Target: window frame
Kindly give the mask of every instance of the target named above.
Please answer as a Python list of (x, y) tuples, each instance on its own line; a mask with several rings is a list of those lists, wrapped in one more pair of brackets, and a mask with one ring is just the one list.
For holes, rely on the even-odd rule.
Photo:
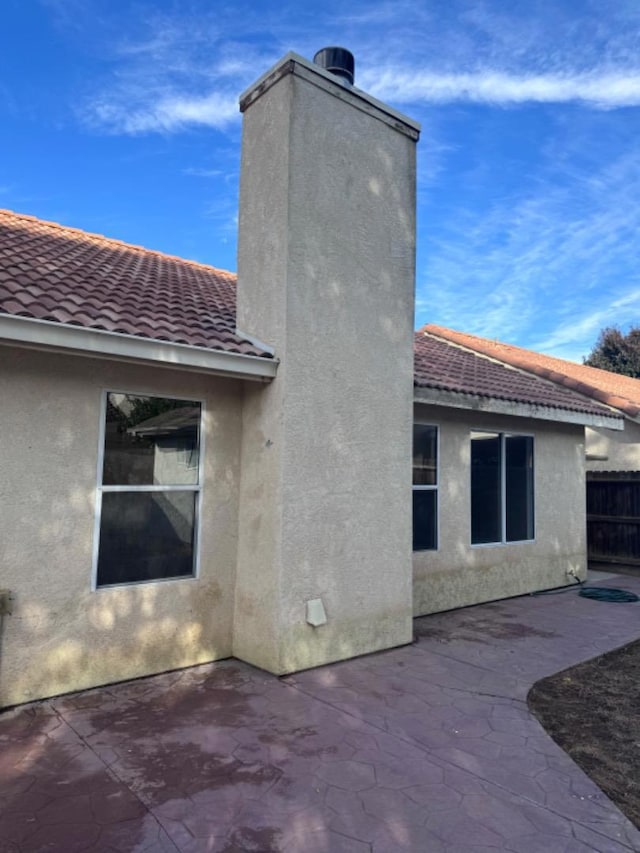
[[(142, 586), (159, 583), (168, 583), (199, 580), (200, 575), (200, 548), (204, 469), (205, 436), (204, 432), (205, 410), (205, 401), (199, 397), (168, 394), (157, 390), (126, 390), (102, 387), (100, 394), (98, 444), (92, 559), (91, 584), (91, 592)], [(98, 568), (102, 506), (102, 497), (104, 493), (133, 492), (142, 493), (165, 492), (190, 491), (197, 493), (194, 508), (193, 557), (193, 572), (189, 575), (180, 575), (172, 577), (98, 585)], [(200, 414), (198, 450), (197, 483), (180, 485), (106, 485), (102, 483), (104, 467), (107, 405), (108, 394), (120, 394), (137, 397), (151, 397), (199, 403), (200, 407)]]
[[(412, 431), (412, 462), (413, 464), (413, 432), (416, 427), (431, 427), (435, 429), (436, 433), (436, 448), (435, 485), (416, 485), (412, 483), (412, 496), (415, 491), (431, 491), (435, 492), (436, 517), (435, 534), (436, 543), (434, 548), (421, 548), (414, 551), (412, 543), (412, 553), (415, 554), (429, 552), (436, 552), (440, 550), (440, 498), (439, 494), (440, 482), (440, 437), (441, 429), (439, 423), (414, 421)], [(413, 516), (412, 518), (412, 538), (413, 536)], [(412, 464), (412, 481), (414, 467)]]
[[(535, 435), (532, 433), (486, 428), (472, 428), (470, 432), (469, 453), (469, 470), (470, 546), (474, 548), (501, 547), (535, 542), (537, 529), (536, 518), (536, 492)], [(501, 539), (493, 542), (480, 542), (476, 543), (472, 542), (473, 520), (473, 495), (471, 483), (472, 473), (471, 443), (475, 433), (481, 433), (500, 436), (500, 506), (501, 516), (500, 521)], [(506, 535), (507, 516), (506, 473), (506, 443), (505, 438), (531, 438), (533, 459), (532, 466), (533, 470), (531, 484), (531, 510), (532, 516), (533, 536), (527, 539), (507, 540)]]

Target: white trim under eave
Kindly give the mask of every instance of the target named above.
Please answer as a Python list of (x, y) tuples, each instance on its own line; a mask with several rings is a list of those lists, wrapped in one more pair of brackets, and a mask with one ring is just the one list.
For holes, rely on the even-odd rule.
[(275, 377), (279, 361), (275, 359), (208, 349), (189, 345), (58, 323), (50, 321), (0, 314), (0, 344), (15, 344), (28, 348), (131, 363), (184, 370), (190, 372), (209, 373), (249, 380), (268, 382)]
[(471, 411), (479, 411), (495, 414), (532, 418), (541, 420), (570, 423), (593, 427), (602, 427), (614, 430), (624, 430), (624, 419), (612, 411), (611, 415), (598, 415), (541, 405), (446, 391), (439, 389), (414, 387), (414, 403), (422, 403)]

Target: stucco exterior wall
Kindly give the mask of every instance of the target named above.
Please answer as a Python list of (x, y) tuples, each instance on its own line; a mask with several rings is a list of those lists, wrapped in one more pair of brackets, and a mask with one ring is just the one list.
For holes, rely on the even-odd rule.
[[(274, 346), (282, 361), (273, 384), (261, 393), (248, 387), (244, 411), (239, 553), (233, 654), (274, 672), (287, 672), (411, 641), (411, 496), (408, 489), (411, 455), (415, 220), (415, 141), (375, 105), (362, 102), (346, 87), (308, 68), (281, 76), (246, 109), (244, 120), (239, 232), (238, 327)], [(328, 623), (316, 628), (306, 623), (305, 602), (318, 598), (324, 601)]]
[[(603, 429), (586, 428), (587, 471), (640, 471), (640, 425), (625, 418), (623, 431), (619, 431)], [(589, 458), (593, 456), (602, 457), (597, 459)]]
[[(0, 587), (9, 588), (13, 597), (13, 613), (3, 618), (0, 636), (0, 705), (6, 706), (37, 698), (230, 656), (231, 650), (237, 523), (242, 390), (241, 382), (119, 363), (0, 347), (0, 565)], [(109, 390), (202, 400), (204, 404), (204, 472), (199, 577), (91, 590), (95, 500), (102, 391)]]
[[(414, 612), (416, 616), (564, 585), (570, 581), (568, 570), (583, 579), (586, 575), (586, 531), (585, 508), (584, 429), (580, 426), (448, 409), (437, 406), (417, 405), (415, 411), (415, 421), (439, 426), (439, 547), (437, 551), (420, 551), (413, 554), (414, 582)], [(533, 541), (495, 545), (471, 545), (470, 456), (470, 431), (476, 429), (534, 435), (534, 471), (535, 537)]]

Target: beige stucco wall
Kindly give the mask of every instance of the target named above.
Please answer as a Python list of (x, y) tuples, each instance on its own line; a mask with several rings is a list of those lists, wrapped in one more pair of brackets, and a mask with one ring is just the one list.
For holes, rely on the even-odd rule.
[[(244, 415), (239, 549), (234, 654), (273, 672), (287, 672), (407, 642), (411, 640), (411, 460), (415, 214), (415, 138), (400, 131), (401, 124), (336, 82), (327, 82), (320, 70), (282, 76), (245, 111), (241, 180), (238, 283), (238, 327), (274, 345), (281, 362), (276, 379), (262, 394), (248, 387)], [(305, 622), (305, 603), (318, 597), (324, 601), (328, 624), (315, 628)]]
[[(625, 418), (623, 431), (590, 428), (586, 429), (587, 471), (640, 471), (640, 425)], [(596, 459), (588, 458), (591, 456), (605, 457)]]
[[(585, 488), (583, 427), (579, 426), (442, 408), (438, 406), (417, 405), (415, 412), (416, 421), (440, 426), (439, 495), (439, 550), (414, 552), (414, 615), (421, 615), (563, 585), (570, 581), (567, 574), (570, 569), (583, 579), (586, 573)], [(470, 432), (473, 428), (534, 435), (535, 541), (500, 545), (470, 546)]]
[[(11, 590), (14, 612), (3, 619), (0, 637), (0, 705), (8, 705), (54, 694), (212, 660), (231, 654), (231, 643), (236, 547), (242, 383), (220, 378), (0, 347), (0, 586)], [(104, 389), (200, 399), (204, 401), (204, 484), (199, 577), (91, 591), (94, 514), (101, 395)]]

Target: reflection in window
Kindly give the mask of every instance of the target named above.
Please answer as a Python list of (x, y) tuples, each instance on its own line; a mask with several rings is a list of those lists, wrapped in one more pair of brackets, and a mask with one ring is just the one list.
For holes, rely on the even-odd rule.
[(109, 393), (107, 399), (103, 476), (103, 485), (193, 485), (197, 483), (199, 432), (201, 409), (200, 403), (161, 398)]
[(197, 516), (199, 492), (199, 459), (201, 406), (198, 402), (111, 392), (107, 393), (102, 478), (98, 492), (99, 534), (97, 586), (156, 580), (193, 575), (196, 549)]
[(437, 550), (438, 476), (437, 440), (438, 434), (436, 426), (416, 424), (413, 431), (413, 550)]
[(533, 437), (486, 432), (471, 432), (471, 544), (480, 544), (523, 541), (534, 539)]

